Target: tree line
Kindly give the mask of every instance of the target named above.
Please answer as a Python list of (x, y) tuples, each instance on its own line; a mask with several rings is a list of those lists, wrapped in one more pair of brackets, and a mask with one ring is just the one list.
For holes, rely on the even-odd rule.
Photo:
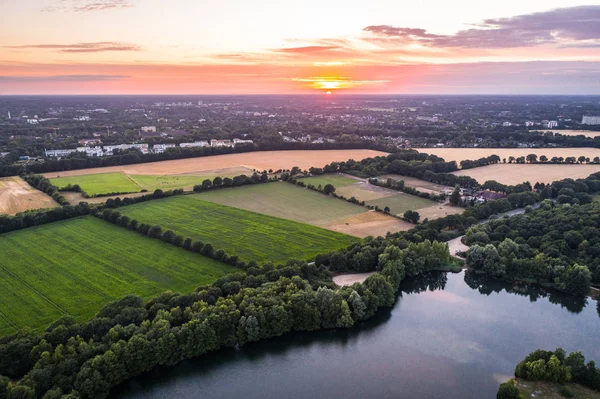
[(43, 192), (51, 197), (55, 201), (61, 205), (68, 205), (68, 202), (62, 194), (60, 193), (58, 188), (52, 184), (50, 180), (45, 177), (41, 175), (30, 174), (26, 174), (21, 176), (29, 185)]

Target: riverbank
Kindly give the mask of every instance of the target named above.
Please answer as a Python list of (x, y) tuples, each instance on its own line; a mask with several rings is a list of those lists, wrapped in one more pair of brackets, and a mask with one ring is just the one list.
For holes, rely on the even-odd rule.
[[(550, 399), (556, 399), (568, 397), (579, 399), (600, 399), (600, 392), (591, 389), (578, 384), (570, 383), (562, 385), (545, 381), (532, 381), (519, 379), (515, 379), (516, 385), (520, 392), (525, 398)], [(562, 392), (571, 392), (573, 396), (566, 396), (560, 392), (566, 388), (567, 391)]]

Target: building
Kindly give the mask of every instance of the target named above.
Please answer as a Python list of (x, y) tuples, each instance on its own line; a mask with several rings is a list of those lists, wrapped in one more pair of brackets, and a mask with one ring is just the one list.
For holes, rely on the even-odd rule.
[(105, 155), (112, 156), (115, 150), (122, 151), (130, 149), (135, 149), (139, 151), (144, 154), (148, 154), (149, 152), (149, 148), (148, 144), (123, 144), (119, 145), (103, 146), (105, 154)]
[(587, 125), (600, 125), (600, 116), (583, 116), (582, 121), (581, 123)]
[(27, 119), (27, 123), (32, 125), (36, 125), (40, 123), (39, 122), (38, 119)]
[(211, 142), (211, 147), (233, 147), (234, 143), (230, 140), (222, 140), (212, 139)]
[(525, 124), (526, 127), (529, 127), (534, 126), (535, 123), (532, 121), (526, 121)]
[(45, 150), (45, 156), (48, 157), (54, 157), (58, 158), (62, 157), (67, 156), (78, 151), (77, 149), (68, 149), (64, 150)]
[(234, 138), (233, 141), (234, 146), (240, 144), (253, 144), (253, 140), (245, 140)]
[(77, 148), (77, 152), (81, 153), (85, 153), (86, 156), (91, 157), (100, 157), (104, 155), (104, 152), (101, 146), (90, 147), (84, 146), (86, 147), (79, 147)]
[(171, 148), (175, 148), (177, 146), (174, 144), (157, 144), (153, 146), (152, 151), (155, 153), (164, 153), (167, 149)]
[(78, 121), (89, 121), (92, 119), (88, 116), (79, 116), (74, 118), (73, 119), (73, 120)]
[(195, 141), (197, 142), (185, 143), (181, 143), (180, 146), (181, 148), (200, 147), (209, 147), (210, 145), (208, 141)]
[(556, 121), (548, 121), (547, 125), (545, 126), (548, 128), (553, 128), (558, 126), (558, 122)]
[(502, 125), (504, 127), (508, 127), (512, 126), (512, 123), (507, 121), (505, 122), (503, 122)]
[(143, 132), (154, 132), (154, 134), (157, 130), (155, 126), (144, 126), (139, 129)]

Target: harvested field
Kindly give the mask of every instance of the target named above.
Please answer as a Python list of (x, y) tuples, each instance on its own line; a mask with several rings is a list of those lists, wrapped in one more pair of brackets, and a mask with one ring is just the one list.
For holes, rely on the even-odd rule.
[(28, 210), (43, 208), (53, 208), (59, 206), (50, 196), (32, 187), (26, 182), (19, 177), (7, 177), (5, 178), (0, 178), (0, 214), (7, 214), (11, 215)]
[[(318, 254), (347, 247), (358, 240), (354, 237), (313, 226), (205, 201), (198, 195), (185, 195), (147, 202), (119, 208), (119, 212), (143, 223), (161, 226), (164, 231), (169, 229), (185, 238), (189, 238), (212, 244), (215, 250), (222, 249), (229, 255), (236, 255), (246, 262), (253, 260), (262, 263), (267, 261), (284, 262), (292, 258), (309, 260)], [(235, 188), (219, 190), (215, 192), (228, 192), (238, 190)], [(276, 182), (261, 186), (281, 185)]]
[(541, 134), (548, 132), (556, 133), (567, 136), (577, 136), (582, 135), (586, 137), (596, 137), (600, 136), (600, 131), (582, 130), (557, 130), (551, 129), (553, 130), (536, 130)]
[(429, 207), (418, 209), (418, 213), (420, 214), (420, 220), (422, 221), (426, 218), (430, 220), (441, 218), (449, 215), (462, 214), (465, 210), (464, 208), (451, 206), (448, 202), (444, 204), (437, 204)]
[(363, 238), (369, 236), (384, 236), (389, 232), (407, 231), (414, 227), (414, 225), (399, 219), (374, 211), (368, 211), (361, 214), (349, 217), (326, 226), (326, 228), (332, 230), (351, 235)]
[(405, 211), (410, 210), (419, 211), (423, 208), (434, 207), (437, 203), (433, 201), (419, 197), (403, 193), (397, 193), (396, 195), (366, 202), (367, 205), (373, 206), (377, 206), (383, 210), (386, 206), (390, 208), (390, 213), (396, 215), (403, 215)]
[(376, 150), (322, 150), (257, 152), (221, 155), (138, 164), (85, 169), (69, 171), (47, 173), (43, 175), (49, 178), (59, 176), (73, 176), (113, 172), (121, 172), (131, 175), (173, 175), (212, 171), (227, 168), (237, 168), (241, 167), (260, 171), (264, 170), (291, 169), (294, 165), (306, 170), (311, 167), (322, 167), (334, 161), (345, 161), (352, 159), (359, 161), (366, 158), (378, 156), (387, 155), (387, 153), (377, 151)]
[(87, 320), (111, 300), (119, 299), (128, 294), (134, 294), (149, 298), (167, 290), (188, 293), (200, 285), (207, 284), (228, 273), (239, 270), (230, 266), (157, 240), (150, 239), (98, 219), (88, 216), (25, 229), (0, 235), (2, 254), (0, 288), (0, 337), (23, 327), (42, 328), (67, 313), (80, 321)]
[(335, 284), (341, 287), (346, 286), (350, 286), (356, 283), (363, 283), (367, 278), (371, 276), (375, 272), (367, 272), (369, 273), (364, 273), (346, 274), (334, 276), (332, 279)]
[(320, 193), (283, 182), (275, 182), (264, 184), (243, 186), (239, 187), (208, 191), (194, 195), (203, 200), (252, 211), (276, 217), (319, 226), (325, 226), (349, 216), (364, 213), (365, 208)]
[(475, 179), (482, 184), (488, 180), (495, 180), (501, 183), (509, 185), (519, 184), (528, 181), (533, 185), (537, 182), (544, 183), (548, 183), (566, 178), (585, 178), (592, 174), (600, 171), (600, 165), (592, 164), (532, 164), (495, 164), (481, 167), (453, 172), (453, 174), (461, 176), (469, 176)]
[(454, 189), (451, 187), (433, 183), (413, 177), (391, 174), (380, 176), (377, 178), (381, 180), (386, 180), (390, 178), (397, 181), (402, 180), (404, 181), (406, 186), (414, 188), (422, 192), (429, 193), (429, 194), (438, 195), (442, 193), (446, 190), (450, 190)]
[(584, 156), (592, 159), (597, 156), (600, 156), (600, 149), (583, 147), (585, 148), (577, 147), (579, 148), (415, 148), (416, 151), (436, 155), (443, 158), (447, 161), (456, 161), (459, 165), (461, 160), (474, 160), (492, 155), (497, 155), (502, 159), (506, 157), (507, 161), (510, 156), (518, 157), (530, 154), (535, 154), (539, 156), (544, 155), (549, 158), (556, 157), (575, 157)]
[(311, 184), (317, 187), (320, 185), (323, 187), (328, 184), (331, 184), (337, 189), (355, 184), (360, 180), (355, 179), (338, 174), (324, 174), (326, 175), (308, 177), (299, 179), (299, 180), (305, 183), (306, 185)]

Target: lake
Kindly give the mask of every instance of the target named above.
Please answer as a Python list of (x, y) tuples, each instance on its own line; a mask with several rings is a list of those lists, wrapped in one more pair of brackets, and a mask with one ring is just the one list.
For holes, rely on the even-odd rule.
[(111, 392), (113, 398), (272, 398), (459, 398), (495, 398), (499, 382), (511, 377), (517, 363), (533, 350), (563, 348), (568, 351), (582, 351), (588, 360), (600, 361), (600, 317), (595, 301), (574, 299), (555, 292), (550, 293), (538, 288), (518, 287), (461, 271), (457, 274), (434, 273), (405, 281), (395, 307), (350, 330), (323, 331), (311, 333), (296, 333), (235, 349), (224, 350), (167, 368), (159, 368), (127, 382)]

